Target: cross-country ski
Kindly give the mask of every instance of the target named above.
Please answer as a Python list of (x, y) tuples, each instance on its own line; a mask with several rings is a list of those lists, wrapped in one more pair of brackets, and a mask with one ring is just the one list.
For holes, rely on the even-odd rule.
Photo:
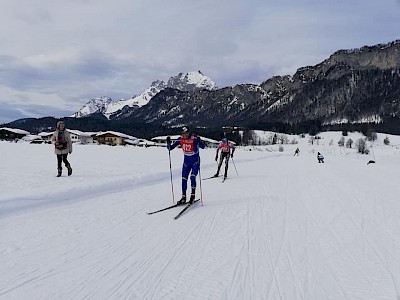
[(192, 202), (194, 203), (190, 203), (190, 202), (187, 204), (186, 205), (174, 218), (175, 219), (177, 219), (186, 211), (197, 202), (201, 200), (199, 199), (197, 199)]
[(207, 180), (217, 178), (221, 176), (217, 176), (213, 175), (215, 176), (211, 176), (209, 177), (203, 178), (203, 180)]
[(185, 205), (180, 203), (178, 204), (177, 202), (176, 204), (169, 206), (166, 207), (155, 211), (150, 212), (146, 213), (149, 215), (161, 212), (167, 210), (180, 206)]

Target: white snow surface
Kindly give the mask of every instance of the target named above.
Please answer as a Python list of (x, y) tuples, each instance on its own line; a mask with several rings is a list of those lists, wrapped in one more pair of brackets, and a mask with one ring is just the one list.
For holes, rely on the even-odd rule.
[[(0, 299), (400, 299), (400, 137), (389, 136), (391, 144), (387, 146), (382, 142), (386, 135), (379, 134), (370, 155), (360, 155), (354, 150), (337, 146), (341, 133), (323, 133), (318, 145), (309, 145), (308, 138), (290, 137), (298, 139), (299, 144), (283, 145), (284, 151), (279, 153), (279, 145), (237, 148), (225, 182), (217, 178), (198, 182), (197, 197), (202, 194), (203, 205), (199, 201), (177, 220), (173, 218), (182, 208), (176, 208), (151, 215), (145, 213), (172, 205), (172, 189), (170, 180), (168, 151), (164, 148), (117, 147), (93, 145), (74, 145), (73, 153), (69, 157), (73, 170), (73, 175), (56, 178), (56, 159), (52, 145), (0, 142), (0, 266)], [(171, 152), (174, 196), (176, 201), (180, 196), (180, 176), (183, 154), (179, 148)], [(201, 150), (201, 175), (203, 179), (216, 172), (215, 149)], [(325, 156), (325, 164), (317, 164), (317, 150)], [(298, 146), (301, 156), (292, 156)], [(371, 159), (377, 163), (367, 165)]]

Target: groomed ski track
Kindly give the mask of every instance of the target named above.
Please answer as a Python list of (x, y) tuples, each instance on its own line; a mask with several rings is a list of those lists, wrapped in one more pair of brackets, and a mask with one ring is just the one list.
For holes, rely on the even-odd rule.
[[(145, 213), (172, 204), (168, 169), (167, 154), (160, 149), (140, 149), (118, 150), (125, 160), (130, 155), (148, 163), (151, 173), (134, 173), (132, 166), (139, 170), (145, 163), (132, 163), (124, 168), (121, 163), (123, 177), (115, 170), (104, 179), (97, 172), (106, 174), (108, 166), (92, 165), (86, 154), (90, 147), (77, 147), (70, 163), (75, 163), (74, 176), (57, 179), (42, 170), (28, 169), (36, 178), (24, 179), (31, 189), (30, 193), (17, 195), (3, 194), (0, 199), (1, 210), (0, 219), (0, 262), (3, 271), (0, 277), (0, 299), (400, 299), (400, 211), (398, 169), (392, 167), (393, 159), (398, 166), (400, 157), (381, 157), (379, 164), (366, 166), (367, 157), (325, 152), (326, 164), (318, 164), (314, 153), (303, 150), (299, 157), (293, 157), (293, 152), (283, 153), (251, 152), (240, 149), (235, 153), (235, 161), (240, 176), (236, 175), (232, 165), (229, 174), (229, 179), (222, 185), (220, 180), (202, 181), (204, 207), (199, 202), (177, 220), (172, 219), (181, 208), (171, 210), (149, 216)], [(212, 175), (217, 166), (213, 164), (214, 150), (204, 150), (202, 154), (202, 175)], [(175, 191), (180, 191), (181, 151), (173, 153)], [(37, 147), (38, 155), (43, 155), (42, 151), (55, 160), (44, 148)], [(108, 153), (98, 153), (95, 160), (100, 160)], [(158, 157), (153, 162), (146, 157), (150, 154)], [(59, 189), (56, 184), (63, 179), (63, 187)]]

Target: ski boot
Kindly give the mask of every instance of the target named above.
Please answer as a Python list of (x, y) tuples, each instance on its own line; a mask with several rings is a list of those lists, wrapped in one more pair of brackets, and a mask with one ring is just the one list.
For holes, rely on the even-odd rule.
[(61, 177), (62, 172), (62, 168), (58, 168), (58, 172), (57, 177)]
[(191, 194), (189, 202), (190, 204), (194, 204), (193, 203), (195, 199), (195, 194)]
[(182, 195), (182, 197), (177, 203), (178, 205), (182, 205), (186, 203), (186, 195)]
[(69, 163), (66, 167), (67, 167), (68, 171), (68, 176), (72, 175), (72, 169)]

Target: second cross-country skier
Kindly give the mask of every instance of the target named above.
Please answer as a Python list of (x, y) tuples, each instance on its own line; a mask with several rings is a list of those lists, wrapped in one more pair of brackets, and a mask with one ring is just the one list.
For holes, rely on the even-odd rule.
[(219, 152), (221, 149), (221, 152), (219, 160), (217, 172), (214, 176), (214, 177), (218, 177), (224, 158), (225, 160), (225, 167), (224, 178), (228, 177), (227, 176), (229, 160), (230, 157), (234, 157), (233, 156), (235, 149), (235, 147), (233, 143), (229, 141), (226, 137), (223, 137), (217, 148), (216, 156), (215, 157), (215, 161), (217, 161)]
[(189, 202), (192, 204), (195, 198), (196, 184), (196, 177), (198, 173), (200, 168), (200, 164), (199, 147), (203, 149), (205, 148), (205, 144), (201, 141), (200, 137), (192, 133), (190, 133), (188, 127), (183, 127), (182, 129), (181, 136), (172, 145), (169, 135), (167, 138), (167, 146), (168, 150), (172, 150), (179, 145), (180, 145), (184, 153), (184, 158), (182, 170), (182, 198), (178, 202), (178, 204), (182, 204), (186, 203), (186, 197), (187, 183), (190, 172), (191, 173), (190, 177), (191, 185), (191, 194)]

